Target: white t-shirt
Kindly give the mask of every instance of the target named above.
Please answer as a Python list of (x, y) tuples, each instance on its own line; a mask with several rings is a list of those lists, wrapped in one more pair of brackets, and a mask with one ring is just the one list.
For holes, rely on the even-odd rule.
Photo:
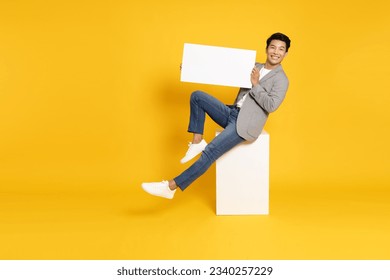
[[(260, 76), (259, 80), (260, 80), (272, 70), (268, 69), (267, 69), (263, 67), (260, 70)], [(247, 96), (247, 94), (246, 94), (237, 102), (236, 106), (240, 108), (242, 105)]]

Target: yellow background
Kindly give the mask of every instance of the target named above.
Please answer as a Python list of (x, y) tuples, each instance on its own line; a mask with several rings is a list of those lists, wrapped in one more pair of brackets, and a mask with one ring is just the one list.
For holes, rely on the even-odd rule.
[[(88, 1), (1, 0), (0, 5), (0, 258), (5, 259), (390, 259), (390, 148), (389, 80), (390, 40), (389, 2), (384, 0), (363, 1), (311, 0), (251, 1), (204, 0), (196, 1), (171, 0), (163, 1)], [(236, 88), (181, 83), (179, 67), (184, 42), (258, 50), (257, 61), (265, 61), (265, 39), (274, 32), (284, 32), (293, 40), (290, 52), (283, 64), (291, 82), (287, 97), (278, 111), (272, 114), (266, 128), (271, 137), (271, 196), (269, 216), (220, 217), (215, 215), (215, 170), (214, 166), (187, 190), (169, 201), (148, 195), (140, 189), (141, 182), (170, 179), (186, 168), (179, 163), (190, 137), (186, 132), (189, 113), (189, 95), (193, 90), (203, 89), (226, 103), (232, 103), (237, 92)], [(208, 119), (205, 137), (210, 142), (217, 127)]]

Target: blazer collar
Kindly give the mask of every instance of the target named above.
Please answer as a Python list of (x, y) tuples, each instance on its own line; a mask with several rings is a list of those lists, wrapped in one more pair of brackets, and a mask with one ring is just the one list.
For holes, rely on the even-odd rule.
[[(276, 67), (276, 68), (271, 70), (266, 76), (265, 74), (265, 77), (260, 80), (260, 83), (263, 82), (268, 79), (272, 77), (278, 73), (279, 72), (283, 70), (282, 66), (281, 64)], [(260, 69), (265, 65), (262, 63), (257, 63), (256, 66), (259, 70)]]

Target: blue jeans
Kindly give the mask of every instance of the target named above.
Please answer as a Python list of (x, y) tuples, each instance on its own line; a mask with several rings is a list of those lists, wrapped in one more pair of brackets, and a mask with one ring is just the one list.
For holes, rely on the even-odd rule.
[(192, 93), (190, 100), (190, 121), (188, 129), (188, 132), (201, 134), (203, 135), (205, 119), (206, 113), (219, 125), (225, 129), (210, 142), (202, 153), (200, 158), (186, 170), (174, 179), (178, 187), (182, 190), (186, 189), (190, 184), (204, 173), (219, 157), (232, 148), (245, 140), (237, 134), (236, 127), (236, 123), (239, 109), (234, 107), (232, 108), (224, 104), (215, 98), (201, 91), (196, 91)]

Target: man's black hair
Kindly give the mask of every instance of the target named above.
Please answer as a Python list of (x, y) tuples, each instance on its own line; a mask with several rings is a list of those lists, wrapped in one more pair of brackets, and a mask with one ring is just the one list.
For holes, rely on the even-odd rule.
[(267, 44), (266, 49), (269, 46), (272, 40), (278, 40), (282, 41), (286, 43), (286, 52), (288, 52), (290, 45), (290, 41), (289, 37), (281, 33), (274, 33), (268, 38), (266, 42)]

